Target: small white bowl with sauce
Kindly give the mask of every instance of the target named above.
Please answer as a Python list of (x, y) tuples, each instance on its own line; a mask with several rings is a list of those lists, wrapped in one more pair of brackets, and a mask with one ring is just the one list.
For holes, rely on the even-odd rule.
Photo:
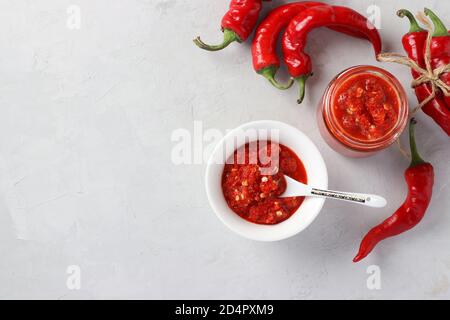
[(226, 201), (222, 188), (222, 176), (226, 162), (234, 153), (238, 149), (248, 143), (266, 140), (281, 144), (292, 150), (301, 160), (306, 170), (309, 185), (322, 189), (328, 189), (328, 175), (325, 163), (321, 154), (315, 145), (306, 135), (296, 128), (282, 122), (266, 120), (247, 123), (229, 132), (216, 146), (207, 164), (205, 179), (206, 192), (211, 206), (217, 216), (229, 229), (246, 238), (258, 241), (280, 241), (291, 237), (306, 229), (316, 218), (324, 205), (325, 199), (319, 198), (307, 197), (297, 211), (287, 220), (275, 225), (261, 225), (247, 221), (231, 210)]

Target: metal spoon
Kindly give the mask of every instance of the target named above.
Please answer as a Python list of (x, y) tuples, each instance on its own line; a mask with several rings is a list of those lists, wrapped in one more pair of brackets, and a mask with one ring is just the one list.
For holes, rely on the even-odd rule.
[(305, 196), (328, 198), (350, 202), (359, 204), (375, 208), (382, 208), (386, 206), (387, 202), (383, 197), (375, 195), (352, 193), (334, 191), (324, 190), (317, 189), (299, 182), (285, 175), (285, 177), (287, 184), (287, 188), (285, 192), (279, 197), (284, 198), (290, 197)]

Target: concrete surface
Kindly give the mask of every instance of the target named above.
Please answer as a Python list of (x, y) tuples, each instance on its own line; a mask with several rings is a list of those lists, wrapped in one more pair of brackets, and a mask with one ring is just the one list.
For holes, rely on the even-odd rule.
[[(449, 140), (427, 116), (419, 114), (418, 142), (424, 157), (435, 165), (437, 178), (433, 202), (424, 221), (412, 232), (382, 243), (368, 259), (357, 265), (351, 263), (362, 237), (368, 229), (388, 216), (402, 203), (406, 192), (403, 173), (408, 164), (395, 147), (366, 160), (347, 159), (334, 153), (320, 137), (315, 120), (316, 105), (326, 85), (333, 76), (345, 68), (358, 64), (377, 64), (367, 43), (323, 30), (315, 31), (310, 38), (309, 51), (314, 57), (316, 75), (309, 83), (305, 106), (295, 105), (296, 89), (283, 93), (274, 89), (252, 70), (249, 44), (233, 45), (228, 50), (214, 54), (199, 50), (192, 43), (192, 38), (200, 33), (205, 41), (218, 42), (221, 36), (218, 26), (228, 1), (172, 0), (41, 0), (1, 0), (0, 8), (0, 298), (89, 299), (122, 298), (195, 299), (199, 298), (234, 299), (295, 299), (450, 298)], [(309, 135), (322, 152), (329, 168), (331, 188), (383, 194), (390, 200), (387, 209), (375, 211), (339, 202), (327, 202), (320, 216), (307, 231), (287, 241), (276, 243), (259, 243), (246, 240), (228, 231), (213, 214), (206, 199), (203, 182), (204, 164), (176, 165), (171, 161), (172, 135), (178, 129), (194, 130), (194, 120), (207, 129), (225, 130), (256, 119), (275, 119), (294, 125)], [(373, 3), (381, 8), (381, 30), (386, 50), (402, 52), (400, 38), (408, 29), (407, 22), (396, 17), (395, 11), (403, 7), (416, 11), (426, 5), (434, 9), (449, 22), (450, 6), (448, 1), (364, 1), (327, 1), (350, 6), (364, 13)], [(378, 266), (381, 273), (381, 290), (370, 290), (366, 284), (372, 265)], [(410, 81), (409, 71), (404, 67), (385, 64), (385, 68), (395, 73), (407, 88)], [(409, 88), (410, 103), (417, 103)], [(266, 10), (282, 1), (274, 1)]]

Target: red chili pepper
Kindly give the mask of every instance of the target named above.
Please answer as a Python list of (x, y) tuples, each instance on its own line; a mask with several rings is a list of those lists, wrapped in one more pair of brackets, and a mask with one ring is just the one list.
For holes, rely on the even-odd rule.
[(312, 64), (310, 56), (305, 53), (305, 49), (308, 35), (310, 31), (316, 28), (333, 26), (344, 27), (359, 33), (372, 43), (376, 56), (380, 53), (382, 48), (382, 44), (380, 35), (377, 29), (363, 16), (357, 12), (347, 7), (331, 6), (324, 5), (311, 8), (302, 12), (293, 19), (289, 25), (283, 37), (283, 50), (284, 58), (291, 76), (298, 82), (300, 89), (300, 95), (298, 103), (302, 103), (305, 93), (305, 82), (312, 73)]
[(224, 16), (222, 20), (222, 30), (224, 34), (224, 39), (221, 45), (206, 45), (198, 36), (194, 41), (195, 44), (201, 48), (210, 51), (218, 51), (223, 49), (233, 42), (244, 42), (250, 35), (254, 29), (258, 20), (262, 7), (262, 1), (272, 1), (270, 0), (231, 0), (229, 10)]
[[(427, 38), (427, 31), (421, 28), (411, 12), (404, 9), (398, 12), (399, 17), (407, 17), (410, 22), (410, 31), (403, 37), (402, 41), (404, 49), (407, 53), (408, 57), (418, 63), (419, 67), (426, 68), (424, 55)], [(450, 115), (449, 104), (443, 99), (442, 94), (438, 94), (435, 98), (425, 105), (422, 110), (429, 116), (450, 136)], [(420, 104), (432, 95), (432, 87), (428, 84), (423, 84), (415, 88), (415, 92)], [(414, 79), (419, 78), (419, 73), (412, 69), (412, 74)], [(432, 66), (438, 66), (437, 62), (434, 58), (433, 61)], [(433, 38), (432, 43), (437, 42)]]
[(412, 160), (410, 167), (405, 171), (405, 178), (408, 185), (408, 194), (407, 198), (401, 207), (389, 218), (379, 225), (373, 228), (363, 239), (358, 253), (353, 261), (358, 262), (365, 258), (375, 247), (378, 243), (387, 238), (395, 236), (405, 232), (413, 228), (422, 220), (431, 201), (434, 182), (434, 171), (433, 167), (430, 163), (426, 163), (420, 156), (417, 150), (414, 133), (414, 129), (416, 122), (413, 118), (410, 123), (410, 140)]
[[(279, 84), (275, 79), (275, 75), (280, 66), (280, 60), (276, 52), (276, 46), (278, 38), (282, 30), (286, 28), (291, 20), (297, 15), (304, 10), (315, 6), (324, 5), (322, 2), (316, 2), (307, 1), (292, 3), (280, 6), (270, 12), (268, 16), (261, 22), (256, 32), (252, 45), (253, 64), (255, 71), (263, 76), (271, 82), (276, 88), (283, 90), (290, 88), (294, 82), (292, 79), (285, 85)], [(329, 27), (333, 30), (353, 36), (361, 38), (361, 34), (351, 29), (343, 27)]]
[[(417, 62), (421, 67), (425, 67), (424, 53), (425, 45), (427, 37), (427, 31), (421, 28), (414, 16), (411, 12), (405, 9), (402, 9), (397, 12), (397, 15), (402, 18), (407, 17), (410, 22), (410, 29), (408, 33), (402, 38), (402, 42), (404, 47), (408, 54), (409, 58)], [(413, 74), (418, 75), (414, 70), (412, 70)]]
[[(439, 18), (436, 14), (429, 9), (425, 9), (425, 14), (433, 21), (435, 28), (433, 36), (431, 43), (431, 66), (433, 70), (446, 65), (450, 65), (450, 33), (444, 24)], [(450, 73), (448, 72), (441, 75), (440, 78), (446, 85), (450, 86)], [(450, 107), (450, 96), (441, 95), (445, 101), (448, 109)]]

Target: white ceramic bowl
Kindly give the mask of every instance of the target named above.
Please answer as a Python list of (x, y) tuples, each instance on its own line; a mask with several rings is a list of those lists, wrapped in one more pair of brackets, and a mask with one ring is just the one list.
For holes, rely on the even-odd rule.
[(322, 208), (325, 200), (320, 198), (307, 197), (298, 210), (291, 218), (277, 225), (260, 225), (249, 222), (239, 216), (229, 208), (223, 194), (221, 184), (224, 165), (236, 149), (250, 142), (269, 139), (258, 136), (257, 132), (275, 130), (279, 134), (270, 136), (271, 141), (280, 143), (288, 147), (297, 154), (304, 164), (308, 178), (308, 184), (317, 188), (328, 189), (328, 177), (326, 165), (319, 151), (310, 139), (298, 129), (284, 123), (275, 121), (255, 121), (243, 125), (229, 132), (219, 143), (214, 150), (208, 162), (206, 172), (206, 191), (211, 206), (220, 220), (229, 228), (241, 236), (258, 241), (277, 241), (289, 238), (299, 233), (305, 229), (315, 220)]

